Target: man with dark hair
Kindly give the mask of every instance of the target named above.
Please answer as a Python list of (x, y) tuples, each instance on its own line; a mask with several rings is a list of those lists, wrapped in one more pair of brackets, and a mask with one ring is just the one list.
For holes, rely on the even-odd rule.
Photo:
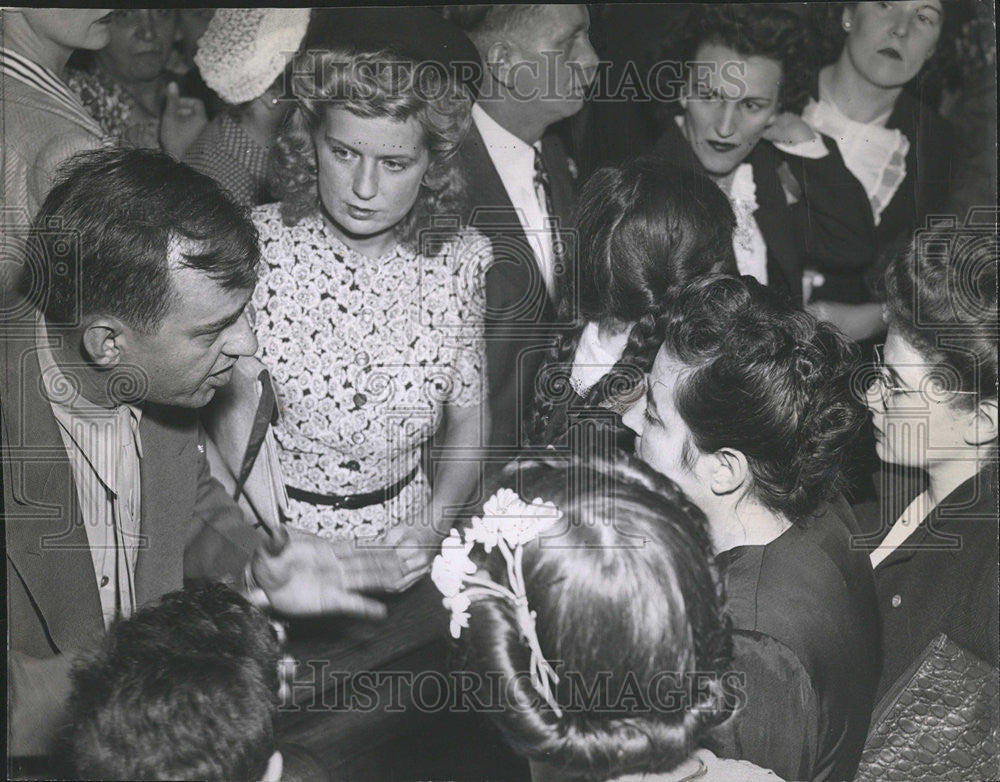
[(500, 5), (451, 8), (449, 16), (467, 31), (485, 64), (485, 74), (478, 101), (473, 108), (473, 125), (461, 151), (469, 182), (469, 221), (491, 239), (495, 262), (486, 277), (487, 312), (486, 317), (487, 361), (493, 445), (510, 448), (518, 445), (522, 421), (530, 409), (535, 377), (556, 326), (556, 301), (560, 288), (568, 282), (573, 247), (557, 229), (567, 219), (572, 205), (574, 184), (569, 162), (559, 137), (549, 131), (554, 124), (579, 112), (597, 69), (597, 56), (588, 40), (589, 16), (585, 5)]
[(29, 265), (22, 306), (0, 322), (0, 429), (7, 564), (9, 639), (9, 751), (14, 756), (46, 754), (63, 714), (71, 659), (99, 639), (111, 622), (193, 578), (245, 580), (260, 588), (277, 611), (314, 614), (331, 610), (374, 616), (384, 614), (384, 607), (343, 587), (369, 589), (378, 574), (339, 560), (330, 544), (308, 535), (296, 536), (276, 554), (264, 554), (262, 536), (246, 522), (237, 506), (210, 473), (197, 413), (229, 380), (237, 359), (254, 354), (258, 343), (243, 312), (256, 284), (259, 255), (253, 224), (214, 181), (156, 151), (103, 150), (81, 154), (70, 161), (42, 205), (27, 242)]
[(273, 722), (278, 707), (280, 646), (278, 636), (265, 615), (223, 584), (207, 584), (165, 595), (158, 603), (144, 608), (131, 618), (114, 623), (100, 648), (73, 671), (69, 737), (75, 773), (86, 779), (280, 780), (283, 755), (276, 749)]

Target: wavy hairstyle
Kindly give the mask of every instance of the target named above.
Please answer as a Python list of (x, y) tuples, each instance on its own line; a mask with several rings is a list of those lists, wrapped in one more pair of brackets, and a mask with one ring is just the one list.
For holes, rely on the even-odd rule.
[[(696, 747), (704, 731), (730, 717), (735, 701), (724, 676), (732, 655), (730, 625), (723, 612), (724, 592), (712, 558), (707, 522), (702, 512), (670, 481), (621, 450), (608, 460), (527, 459), (509, 464), (496, 479), (499, 486), (514, 487), (525, 498), (539, 497), (554, 502), (564, 515), (552, 538), (527, 545), (522, 554), (528, 608), (535, 613), (539, 644), (547, 661), (561, 664), (555, 696), (564, 714), (558, 716), (539, 696), (528, 679), (530, 653), (509, 600), (490, 596), (476, 599), (470, 607), (469, 627), (460, 636), (466, 669), (481, 676), (500, 676), (500, 686), (490, 688), (502, 698), (492, 717), (514, 750), (523, 756), (588, 779), (605, 779), (625, 773), (668, 770), (684, 760)], [(671, 691), (678, 702), (644, 708), (617, 696), (633, 686), (646, 696), (666, 676), (675, 677)], [(479, 560), (496, 583), (508, 585), (506, 563), (496, 550)], [(587, 689), (604, 680), (609, 698), (597, 708), (584, 702)]]
[(951, 403), (957, 408), (971, 409), (984, 399), (997, 399), (998, 365), (997, 351), (998, 321), (997, 287), (998, 242), (996, 233), (955, 230), (940, 230), (919, 233), (907, 252), (897, 255), (885, 270), (884, 285), (890, 322), (928, 361), (940, 365), (955, 390), (970, 391), (976, 394), (957, 394)]
[(528, 442), (550, 442), (563, 434), (553, 416), (556, 400), (565, 395), (576, 350), (585, 327), (589, 322), (632, 324), (622, 357), (588, 393), (583, 404), (595, 408), (616, 397), (625, 397), (641, 387), (643, 376), (649, 371), (661, 339), (654, 327), (674, 289), (711, 272), (738, 274), (731, 240), (736, 221), (727, 197), (705, 175), (671, 165), (656, 157), (640, 157), (617, 167), (598, 170), (581, 189), (574, 221), (579, 241), (579, 258), (576, 290), (565, 291), (558, 306), (561, 320), (575, 324), (555, 338), (539, 374), (527, 435)]
[(857, 365), (856, 348), (835, 328), (816, 319), (748, 276), (738, 278), (712, 277), (693, 282), (670, 304), (662, 325), (665, 336), (662, 350), (688, 368), (677, 382), (674, 404), (690, 431), (694, 445), (705, 454), (727, 447), (738, 449), (746, 456), (752, 478), (751, 494), (767, 508), (801, 524), (842, 486), (842, 468), (845, 452), (865, 419), (864, 408), (852, 393), (851, 380)]
[[(420, 124), (431, 160), (414, 206), (396, 229), (400, 242), (416, 251), (421, 232), (430, 226), (432, 215), (459, 216), (463, 211), (465, 184), (456, 155), (471, 123), (471, 98), (467, 90), (449, 77), (444, 69), (431, 62), (417, 62), (388, 49), (361, 51), (344, 46), (317, 51), (309, 48), (296, 57), (291, 84), (298, 104), (277, 138), (271, 161), (270, 186), (281, 202), (281, 214), (286, 225), (293, 225), (320, 209), (315, 141), (330, 108), (343, 108), (362, 118), (388, 118), (402, 123), (413, 118)], [(429, 232), (432, 253), (458, 233), (458, 227)]]
[(808, 99), (811, 80), (815, 70), (806, 26), (798, 12), (769, 4), (720, 4), (700, 6), (689, 18), (688, 31), (681, 44), (685, 65), (695, 61), (698, 48), (704, 44), (715, 43), (726, 47), (745, 57), (759, 56), (778, 62), (782, 68), (779, 102), (781, 111), (800, 112)]

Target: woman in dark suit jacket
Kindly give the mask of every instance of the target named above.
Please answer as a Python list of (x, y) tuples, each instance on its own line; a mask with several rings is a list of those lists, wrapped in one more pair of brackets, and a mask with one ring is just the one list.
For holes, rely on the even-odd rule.
[[(878, 513), (871, 507), (858, 509), (859, 520), (871, 531), (867, 541), (878, 544), (871, 556), (875, 569), (885, 659), (878, 695), (885, 693), (941, 632), (961, 647), (997, 667), (998, 614), (1000, 610), (997, 554), (997, 236), (949, 230), (921, 236), (906, 255), (898, 256), (885, 272), (889, 323), (885, 346), (880, 349), (867, 397), (881, 461), (903, 470), (883, 470), (884, 500)], [(957, 276), (976, 285), (955, 286)]]
[(845, 3), (840, 11), (839, 26), (846, 35), (836, 60), (820, 70), (810, 102), (806, 106), (802, 117), (817, 130), (835, 139), (849, 171), (863, 186), (870, 204), (862, 234), (869, 242), (868, 251), (841, 259), (835, 264), (815, 264), (812, 270), (819, 273), (809, 308), (817, 317), (834, 323), (855, 340), (871, 340), (885, 331), (880, 307), (865, 277), (877, 260), (905, 247), (928, 216), (944, 210), (951, 184), (955, 139), (948, 123), (903, 88), (914, 81), (934, 54), (943, 31), (945, 16), (941, 0), (918, 2)]

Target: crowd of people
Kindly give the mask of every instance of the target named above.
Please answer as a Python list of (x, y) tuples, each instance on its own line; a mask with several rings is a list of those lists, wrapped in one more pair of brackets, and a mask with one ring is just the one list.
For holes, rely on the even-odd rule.
[(455, 668), (483, 683), (500, 677), (488, 713), (532, 781), (997, 778), (1000, 581), (998, 506), (996, 118), (969, 113), (995, 57), (995, 38), (977, 47), (954, 44), (984, 19), (975, 0), (651, 6), (516, 5), (317, 9), (5, 9), (0, 12), (0, 126), (4, 129), (0, 273), (0, 422), (8, 632), (8, 747), (11, 757), (91, 779), (323, 779), (307, 751), (277, 741), (274, 722), (291, 669), (278, 619), (341, 616), (376, 621), (387, 614), (383, 598), (429, 578), (450, 618)]

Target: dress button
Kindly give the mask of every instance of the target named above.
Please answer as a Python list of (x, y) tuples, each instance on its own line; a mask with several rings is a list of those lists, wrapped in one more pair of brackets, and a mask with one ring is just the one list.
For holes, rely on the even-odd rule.
[(100, 583), (102, 587), (106, 587), (109, 583), (109, 577), (107, 576), (103, 576)]
[(898, 608), (901, 604), (902, 600), (900, 595), (896, 593), (891, 599), (891, 604), (893, 608)]

